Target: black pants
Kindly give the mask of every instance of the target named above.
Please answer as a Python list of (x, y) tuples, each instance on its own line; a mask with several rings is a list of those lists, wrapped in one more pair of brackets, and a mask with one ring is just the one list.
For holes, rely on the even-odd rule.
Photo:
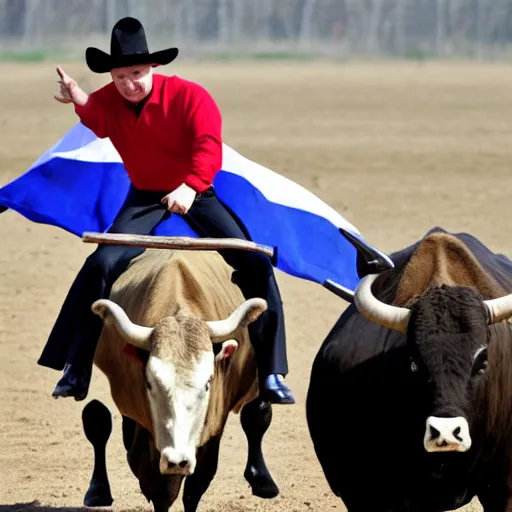
[[(128, 266), (132, 259), (144, 252), (145, 248), (102, 244), (88, 257), (71, 287), (40, 358), (37, 364), (61, 371), (66, 363), (91, 364), (104, 322), (90, 310), (93, 301), (102, 298), (108, 298), (112, 285)], [(261, 378), (271, 373), (279, 373), (284, 375), (288, 374), (284, 318), (281, 298), (270, 259), (263, 254), (239, 250), (218, 250), (226, 262), (235, 269), (234, 278), (246, 299), (260, 297), (267, 301), (268, 309), (248, 327), (256, 354)], [(184, 218), (200, 237), (248, 239), (233, 213), (219, 201), (212, 187), (211, 188), (198, 196)], [(169, 215), (165, 205), (160, 202), (165, 193), (143, 192), (132, 187), (124, 204), (108, 232), (117, 233), (150, 234), (159, 222)]]

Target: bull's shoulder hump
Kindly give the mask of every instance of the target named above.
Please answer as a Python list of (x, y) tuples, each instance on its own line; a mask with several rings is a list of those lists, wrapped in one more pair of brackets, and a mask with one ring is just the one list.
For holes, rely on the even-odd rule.
[(489, 250), (475, 238), (443, 232), (435, 232), (428, 235), (419, 242), (409, 260), (402, 269), (399, 283), (397, 287), (396, 304), (404, 305), (431, 286), (467, 286), (477, 289), (484, 298), (491, 298), (502, 295), (505, 291), (499, 283), (495, 270), (495, 260), (498, 256)]
[[(232, 269), (217, 251), (208, 251), (149, 249), (133, 260), (130, 266), (118, 279), (112, 289), (113, 300), (145, 321), (153, 320), (175, 309), (176, 304), (187, 306), (194, 312), (211, 316), (225, 316), (230, 313), (243, 302), (244, 298), (238, 286), (231, 281)], [(142, 303), (145, 307), (141, 308)]]

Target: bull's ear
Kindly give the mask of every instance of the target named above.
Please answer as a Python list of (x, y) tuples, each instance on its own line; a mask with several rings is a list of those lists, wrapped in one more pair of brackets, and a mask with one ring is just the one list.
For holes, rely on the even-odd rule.
[(219, 353), (215, 356), (215, 360), (218, 361), (228, 358), (235, 352), (238, 347), (238, 344), (236, 340), (232, 339), (230, 339), (222, 343), (222, 347)]
[(154, 328), (147, 327), (138, 325), (131, 322), (123, 308), (117, 304), (107, 299), (102, 299), (94, 302), (91, 308), (94, 313), (101, 317), (106, 324), (110, 323), (114, 325), (119, 333), (126, 342), (144, 350), (150, 351), (149, 338)]
[(213, 321), (206, 322), (209, 329), (211, 338), (214, 343), (219, 343), (227, 340), (233, 338), (234, 333), (240, 329), (247, 327), (251, 323), (255, 321), (267, 308), (267, 302), (260, 298), (254, 298), (245, 301), (227, 318), (223, 320)]

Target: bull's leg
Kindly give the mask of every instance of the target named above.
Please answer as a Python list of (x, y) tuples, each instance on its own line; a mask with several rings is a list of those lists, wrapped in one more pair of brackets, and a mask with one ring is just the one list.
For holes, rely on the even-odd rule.
[(271, 424), (272, 416), (272, 408), (270, 403), (262, 401), (259, 397), (248, 404), (244, 406), (241, 412), (241, 424), (246, 436), (248, 443), (248, 457), (244, 476), (249, 483), (252, 489), (252, 494), (259, 497), (268, 499), (276, 497), (280, 492), (270, 473), (267, 468), (262, 451), (262, 442), (264, 435)]
[(135, 438), (136, 426), (136, 422), (132, 419), (123, 415), (122, 418), (122, 423), (123, 443), (126, 450), (129, 451)]
[(186, 477), (183, 496), (184, 512), (195, 512), (202, 497), (208, 488), (217, 471), (218, 463), (219, 451), (221, 436), (219, 435), (211, 439), (207, 443), (198, 455), (198, 459), (196, 469), (193, 475)]
[(86, 437), (92, 445), (94, 450), (94, 468), (89, 488), (84, 497), (84, 506), (91, 507), (110, 506), (113, 502), (106, 466), (106, 445), (111, 434), (112, 430), (112, 420), (111, 415), (106, 406), (97, 400), (93, 400), (84, 407), (82, 414), (82, 424)]
[(162, 488), (163, 492), (152, 497), (151, 501), (153, 502), (154, 512), (168, 512), (170, 508), (177, 498), (178, 497), (183, 477), (179, 476), (170, 476), (164, 477), (160, 475), (161, 482), (163, 483), (165, 479), (165, 491), (163, 485)]

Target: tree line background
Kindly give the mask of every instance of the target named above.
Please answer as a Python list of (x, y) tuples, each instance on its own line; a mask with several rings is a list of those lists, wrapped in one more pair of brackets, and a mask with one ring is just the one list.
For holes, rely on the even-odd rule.
[(250, 52), (288, 52), (339, 57), (360, 56), (503, 58), (512, 57), (512, 0), (0, 0), (0, 51), (33, 48), (83, 52), (84, 45), (96, 44), (108, 51), (111, 28), (118, 18), (128, 15), (138, 17), (145, 25), (150, 48), (184, 44), (185, 55), (200, 55), (211, 53), (240, 54)]

